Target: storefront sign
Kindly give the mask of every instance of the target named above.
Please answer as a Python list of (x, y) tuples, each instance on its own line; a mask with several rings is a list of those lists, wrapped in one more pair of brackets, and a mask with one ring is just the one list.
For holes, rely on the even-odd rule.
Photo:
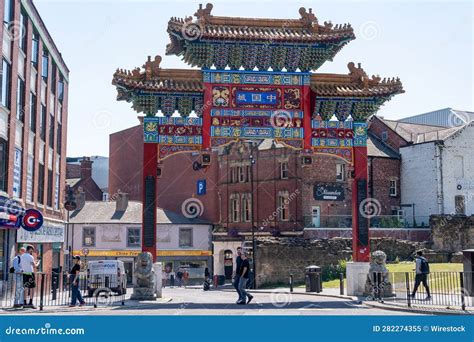
[[(134, 257), (141, 253), (141, 250), (99, 250), (89, 249), (87, 256), (92, 257), (102, 256), (105, 257)], [(212, 256), (212, 252), (205, 250), (157, 250), (157, 256)], [(75, 255), (79, 255), (84, 256), (83, 250), (74, 250), (73, 253)]]
[(26, 231), (25, 229), (19, 229), (17, 235), (17, 242), (26, 243), (60, 243), (64, 242), (64, 238), (65, 230), (64, 224), (47, 221), (45, 220), (41, 228), (33, 232)]
[(314, 186), (314, 196), (315, 200), (328, 201), (344, 201), (344, 189), (342, 185), (333, 183), (319, 183)]
[(13, 197), (21, 198), (21, 188), (22, 166), (22, 151), (16, 147), (15, 152), (14, 158), (13, 179)]
[(33, 156), (28, 156), (27, 172), (26, 191), (26, 196), (27, 200), (32, 201), (33, 201), (33, 182), (34, 164), (34, 160)]

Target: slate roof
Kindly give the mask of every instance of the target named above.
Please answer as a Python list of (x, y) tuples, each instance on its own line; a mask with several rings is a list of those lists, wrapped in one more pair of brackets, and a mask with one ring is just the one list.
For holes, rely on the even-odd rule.
[(367, 148), (369, 157), (378, 157), (387, 158), (400, 159), (400, 154), (394, 150), (377, 137), (372, 133), (368, 130)]
[(415, 143), (419, 143), (438, 140), (443, 140), (460, 129), (460, 127), (444, 128), (444, 127), (420, 124), (401, 122), (393, 120), (381, 119), (387, 126), (393, 130), (408, 142)]
[[(120, 223), (141, 224), (142, 220), (142, 203), (137, 201), (129, 201), (128, 203), (127, 210), (123, 212), (116, 211), (116, 203), (112, 201), (86, 201), (83, 208), (73, 211), (70, 216), (70, 222), (78, 224), (87, 223)], [(177, 213), (160, 208), (157, 208), (157, 224), (211, 224), (210, 222), (199, 219), (189, 219)]]

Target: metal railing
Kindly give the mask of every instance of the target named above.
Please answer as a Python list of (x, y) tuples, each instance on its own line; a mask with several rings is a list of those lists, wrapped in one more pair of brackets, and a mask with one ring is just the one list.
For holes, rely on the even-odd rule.
[[(474, 309), (474, 272), (434, 272), (424, 275), (417, 275), (413, 272), (391, 272), (386, 275), (379, 273), (373, 273), (368, 275), (367, 283), (369, 283), (370, 291), (366, 294), (368, 300), (375, 300), (413, 307), (419, 306), (420, 307), (427, 306), (452, 309)], [(423, 285), (428, 284), (428, 289)]]
[[(46, 306), (67, 306), (72, 304), (72, 289), (70, 276), (66, 274), (52, 273), (50, 274), (38, 272), (34, 278), (35, 286), (31, 287), (32, 282), (23, 277), (23, 274), (10, 274), (8, 280), (3, 282), (0, 288), (0, 308), (13, 308), (15, 304), (28, 308), (38, 308), (41, 310)], [(126, 285), (126, 279), (119, 277), (115, 274), (103, 274), (97, 277), (88, 277), (81, 274), (78, 283), (78, 289), (84, 301), (83, 305), (96, 307), (106, 305), (124, 305), (127, 290)], [(76, 305), (82, 304), (77, 299)], [(32, 300), (30, 305), (30, 294), (32, 294)]]
[[(412, 217), (407, 217), (405, 218), (398, 215), (377, 215), (369, 217), (370, 227), (373, 228), (429, 228), (429, 216), (424, 217), (422, 216), (416, 216), (414, 221)], [(352, 215), (322, 215), (318, 216), (304, 215), (303, 218), (304, 228), (352, 228)]]

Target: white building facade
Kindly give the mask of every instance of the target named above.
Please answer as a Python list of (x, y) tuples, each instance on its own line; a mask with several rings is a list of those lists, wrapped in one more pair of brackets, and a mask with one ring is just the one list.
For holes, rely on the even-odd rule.
[[(76, 215), (72, 214), (69, 226), (67, 239), (72, 255), (81, 255), (87, 260), (106, 260), (115, 259), (124, 261), (129, 283), (132, 283), (135, 259), (141, 251), (142, 232), (141, 225), (141, 203), (132, 201), (125, 206), (125, 211), (117, 210), (115, 202), (86, 202)], [(189, 275), (189, 283), (201, 283), (204, 278), (205, 267), (212, 273), (212, 224), (196, 219), (192, 220), (157, 207), (157, 259), (168, 273), (176, 273), (180, 268), (187, 271)]]
[(448, 129), (440, 131), (436, 136), (440, 139), (404, 146), (399, 149), (402, 157), (401, 170), (401, 196), (402, 206), (405, 205), (405, 215), (409, 221), (413, 218), (413, 207), (407, 206), (415, 204), (415, 220), (419, 226), (423, 223), (427, 225), (431, 214), (474, 215), (474, 155), (473, 151), (474, 133), (474, 121), (470, 123), (456, 129)]

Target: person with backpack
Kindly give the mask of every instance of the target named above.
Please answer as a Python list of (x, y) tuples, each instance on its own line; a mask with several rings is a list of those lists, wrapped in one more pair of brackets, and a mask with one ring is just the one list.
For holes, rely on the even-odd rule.
[(10, 272), (13, 276), (15, 283), (15, 292), (13, 308), (23, 308), (24, 296), (23, 275), (23, 271), (21, 265), (21, 259), (22, 255), (26, 252), (26, 248), (21, 246), (19, 254), (15, 256), (15, 257), (12, 261), (12, 267), (10, 268)]
[(415, 283), (411, 297), (415, 298), (416, 293), (419, 286), (422, 282), (427, 294), (426, 300), (430, 300), (431, 298), (430, 290), (428, 284), (428, 274), (430, 273), (428, 260), (423, 256), (423, 252), (421, 250), (416, 253), (415, 262)]

